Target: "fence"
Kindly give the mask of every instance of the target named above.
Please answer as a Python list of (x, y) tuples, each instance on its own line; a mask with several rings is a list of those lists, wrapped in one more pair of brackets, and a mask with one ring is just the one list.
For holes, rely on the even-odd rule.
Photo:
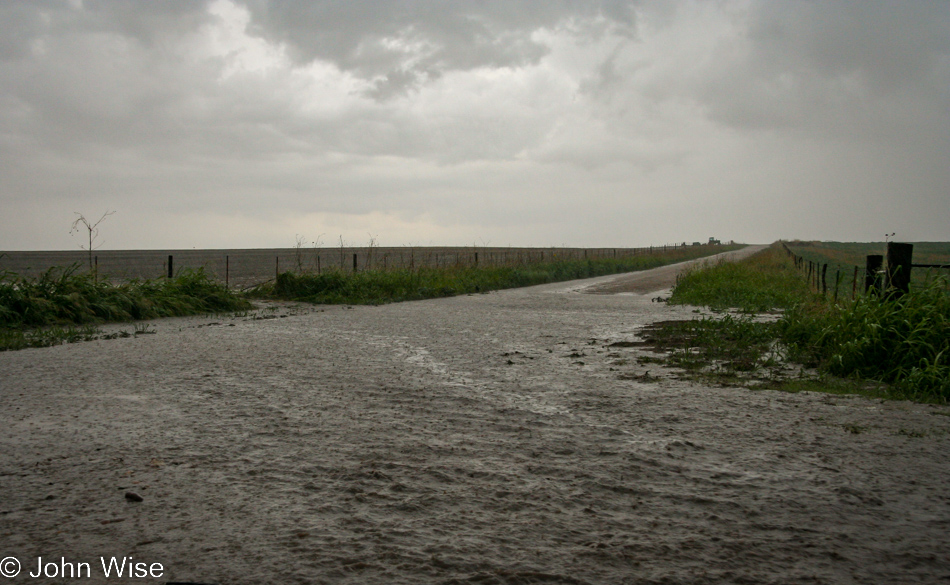
[[(363, 247), (207, 250), (129, 251), (98, 251), (93, 257), (93, 272), (109, 280), (152, 279), (171, 275), (183, 268), (202, 268), (231, 288), (249, 288), (275, 278), (278, 273), (287, 271), (319, 273), (328, 270), (363, 271), (479, 266), (515, 266), (538, 262), (570, 260), (590, 260), (644, 255), (686, 248), (685, 244), (629, 248), (553, 248), (467, 247)], [(8, 270), (24, 276), (37, 276), (51, 267), (78, 264), (84, 270), (89, 260), (86, 250), (55, 252), (0, 252), (0, 270)]]
[[(839, 286), (850, 272), (851, 278), (851, 299), (856, 298), (859, 276), (863, 279), (863, 294), (871, 291), (886, 292), (890, 295), (898, 297), (908, 292), (913, 268), (936, 268), (941, 269), (950, 268), (950, 265), (934, 264), (916, 264), (912, 263), (913, 245), (907, 243), (887, 242), (886, 255), (867, 255), (864, 270), (852, 265), (830, 264), (835, 270), (834, 276), (833, 301), (837, 302), (839, 295)], [(783, 248), (792, 259), (798, 269), (803, 272), (811, 288), (827, 297), (829, 287), (827, 278), (829, 263), (822, 263), (807, 259), (792, 252), (783, 241)]]

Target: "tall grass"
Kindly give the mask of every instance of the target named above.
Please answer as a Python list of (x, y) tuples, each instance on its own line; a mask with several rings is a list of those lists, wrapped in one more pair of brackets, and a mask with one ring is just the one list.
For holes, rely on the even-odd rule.
[(335, 270), (319, 274), (286, 272), (279, 275), (274, 284), (258, 288), (252, 295), (327, 304), (374, 304), (442, 297), (586, 278), (610, 274), (643, 270), (724, 251), (735, 248), (721, 246), (714, 248), (683, 248), (664, 253), (609, 259), (557, 261), (534, 263), (511, 267), (488, 266), (484, 267), (475, 266), (382, 271), (366, 271), (354, 273)]
[(736, 308), (746, 312), (763, 312), (775, 309), (787, 309), (814, 298), (807, 285), (779, 247), (772, 246), (740, 262), (729, 262), (721, 261), (714, 264), (705, 263), (694, 266), (679, 275), (670, 299), (670, 303), (708, 306), (714, 309)]
[[(0, 339), (24, 339), (23, 331), (41, 328), (53, 328), (41, 334), (32, 334), (25, 337), (49, 340), (57, 337), (67, 340), (77, 335), (75, 328), (59, 326), (83, 325), (246, 309), (252, 306), (247, 300), (236, 296), (201, 270), (182, 270), (176, 278), (151, 281), (131, 281), (116, 285), (96, 280), (92, 274), (79, 272), (77, 265), (66, 268), (52, 268), (37, 278), (27, 278), (8, 272), (0, 273)], [(0, 343), (0, 349), (15, 348), (16, 342)], [(56, 336), (49, 332), (62, 331), (64, 335)]]
[[(810, 291), (806, 283), (778, 244), (735, 265), (705, 266), (684, 276), (674, 289), (671, 301), (753, 311), (785, 309), (776, 325), (766, 327), (784, 348), (789, 359), (836, 376), (884, 382), (890, 385), (887, 392), (890, 397), (942, 403), (950, 402), (950, 295), (947, 278), (932, 278), (925, 284), (912, 286), (910, 293), (898, 298), (874, 294), (836, 303)], [(723, 331), (735, 329), (726, 321), (720, 326)]]
[(779, 333), (791, 356), (798, 361), (818, 366), (832, 374), (878, 380), (892, 384), (894, 397), (931, 402), (947, 402), (950, 398), (950, 296), (945, 278), (934, 278), (928, 283), (897, 299), (876, 295), (865, 296), (843, 306), (800, 306), (788, 312), (779, 324)]

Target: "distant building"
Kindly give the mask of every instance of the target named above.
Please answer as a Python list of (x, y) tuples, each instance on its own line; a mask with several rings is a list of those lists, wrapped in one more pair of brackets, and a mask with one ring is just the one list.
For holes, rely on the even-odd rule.
[(721, 241), (713, 237), (709, 237), (708, 245), (720, 245)]

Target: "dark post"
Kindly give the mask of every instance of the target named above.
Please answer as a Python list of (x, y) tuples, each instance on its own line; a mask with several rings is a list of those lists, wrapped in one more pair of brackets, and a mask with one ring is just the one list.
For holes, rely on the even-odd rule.
[(275, 282), (279, 275), (279, 256), (275, 256)]
[(827, 292), (827, 284), (826, 277), (828, 265), (824, 264), (821, 271), (821, 291), (824, 297)]
[(353, 256), (352, 260), (353, 272), (357, 272), (357, 253), (354, 253)]
[(852, 286), (852, 299), (853, 301), (856, 295), (856, 286), (858, 274), (858, 267), (856, 266), (855, 265), (853, 273)]
[(840, 275), (840, 269), (836, 269), (835, 276), (835, 283), (833, 301), (834, 304), (837, 304), (838, 296), (838, 292), (841, 273)]
[(881, 280), (880, 273), (883, 263), (883, 255), (868, 255), (866, 259), (865, 280), (865, 291), (866, 293), (872, 290), (880, 292), (881, 288)]
[(168, 258), (167, 269), (168, 267), (167, 275), (168, 279), (173, 278), (173, 256), (169, 254)]
[(888, 242), (887, 247), (886, 278), (886, 287), (891, 295), (895, 297), (899, 297), (908, 292), (909, 288), (911, 269), (912, 265), (913, 245), (904, 243)]
[(96, 255), (94, 259), (95, 266), (94, 271), (94, 282), (97, 283), (98, 281), (98, 256)]
[(477, 267), (478, 263), (478, 252), (475, 252), (474, 255), (474, 263)]

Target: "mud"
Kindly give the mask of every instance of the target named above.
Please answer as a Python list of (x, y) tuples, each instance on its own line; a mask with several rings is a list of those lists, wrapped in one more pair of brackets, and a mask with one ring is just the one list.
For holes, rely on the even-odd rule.
[[(672, 307), (651, 299), (667, 295), (668, 275), (630, 275), (380, 307), (309, 307), (274, 305), (257, 314), (152, 321), (153, 334), (0, 354), (0, 557), (14, 556), (34, 572), (37, 558), (97, 563), (102, 555), (163, 563), (164, 575), (132, 582), (276, 583), (473, 583), (486, 584), (581, 583), (939, 583), (950, 579), (950, 409), (943, 407), (830, 395), (705, 387), (667, 377), (644, 377), (616, 357), (647, 323), (696, 316), (694, 307)], [(75, 582), (59, 578), (29, 579), (25, 572), (10, 583)], [(89, 583), (108, 583), (94, 565)], [(624, 294), (597, 294), (612, 287), (627, 287)]]

